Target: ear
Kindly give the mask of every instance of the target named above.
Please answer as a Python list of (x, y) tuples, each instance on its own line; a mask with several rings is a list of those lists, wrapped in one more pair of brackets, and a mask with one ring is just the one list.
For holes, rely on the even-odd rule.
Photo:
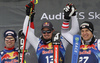
[(52, 30), (53, 33), (55, 30)]

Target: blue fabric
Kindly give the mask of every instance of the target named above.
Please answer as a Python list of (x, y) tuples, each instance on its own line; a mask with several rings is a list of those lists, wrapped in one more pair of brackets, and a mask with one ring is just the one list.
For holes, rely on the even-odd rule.
[[(52, 44), (45, 45), (42, 40), (41, 40), (38, 46), (36, 54), (37, 54), (38, 59), (38, 63), (53, 63), (53, 48)], [(61, 43), (60, 47), (59, 51), (60, 49), (59, 56), (59, 63), (64, 63), (65, 54), (65, 50), (63, 46), (62, 42), (59, 43)]]
[(1, 54), (0, 56), (0, 63), (1, 63)]
[(79, 59), (79, 63), (85, 63), (83, 62), (88, 63), (100, 63), (100, 52), (97, 47), (97, 40), (95, 40), (95, 42), (91, 45), (82, 45), (80, 46)]
[(77, 63), (78, 61), (79, 51), (81, 42), (81, 38), (80, 35), (74, 35), (73, 40), (73, 47), (72, 51), (73, 49), (72, 54), (72, 59), (71, 63)]
[(9, 62), (14, 63), (18, 63), (18, 51), (14, 49), (10, 50), (5, 50), (5, 49), (1, 51), (0, 54), (0, 63), (11, 63)]

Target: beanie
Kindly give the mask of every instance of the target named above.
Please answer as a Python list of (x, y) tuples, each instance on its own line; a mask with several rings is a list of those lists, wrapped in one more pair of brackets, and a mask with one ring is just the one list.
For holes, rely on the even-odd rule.
[(94, 28), (94, 27), (92, 23), (88, 21), (84, 21), (80, 26), (80, 30), (85, 28), (89, 29), (93, 34)]
[(8, 36), (13, 36), (16, 42), (17, 38), (17, 35), (15, 31), (13, 30), (6, 30), (4, 33), (4, 38), (6, 38)]

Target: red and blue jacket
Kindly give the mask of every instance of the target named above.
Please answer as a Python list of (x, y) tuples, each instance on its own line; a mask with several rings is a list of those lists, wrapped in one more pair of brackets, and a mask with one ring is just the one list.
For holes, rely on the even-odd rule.
[(5, 49), (1, 51), (0, 52), (0, 63), (18, 63), (18, 49), (17, 51), (14, 47), (10, 48), (6, 48), (5, 46)]

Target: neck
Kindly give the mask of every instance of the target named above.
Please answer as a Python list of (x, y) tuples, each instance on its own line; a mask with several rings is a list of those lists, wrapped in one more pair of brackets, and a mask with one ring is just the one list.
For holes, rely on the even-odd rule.
[(92, 38), (86, 41), (84, 42), (89, 42), (87, 43), (91, 42)]
[(10, 50), (14, 49), (14, 46), (10, 48), (7, 48), (6, 46), (4, 47), (6, 50)]

